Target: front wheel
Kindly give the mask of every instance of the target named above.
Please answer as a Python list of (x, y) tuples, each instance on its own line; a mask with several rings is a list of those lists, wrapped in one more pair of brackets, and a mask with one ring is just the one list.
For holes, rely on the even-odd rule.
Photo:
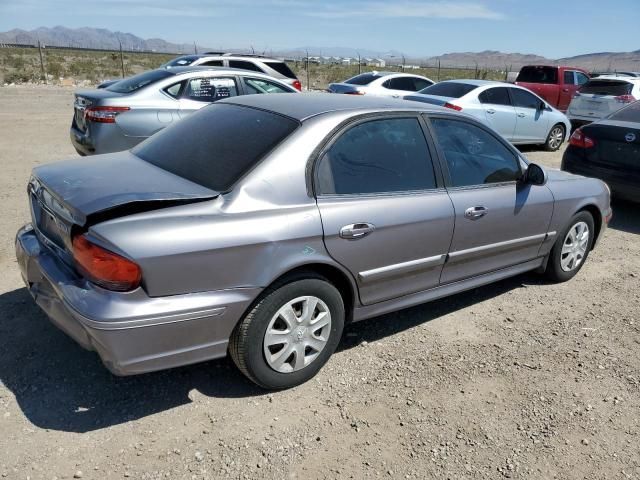
[(345, 314), (343, 300), (337, 289), (325, 279), (314, 277), (293, 281), (276, 288), (268, 289), (259, 301), (238, 325), (231, 336), (229, 351), (237, 367), (253, 382), (266, 389), (280, 389), (289, 388), (305, 382), (314, 376), (327, 361), (337, 347), (343, 331)]
[(565, 135), (565, 127), (559, 124), (553, 126), (548, 135), (546, 141), (543, 148), (547, 151), (557, 151), (563, 143)]
[(547, 276), (552, 280), (559, 282), (567, 281), (577, 274), (584, 264), (592, 247), (594, 236), (594, 221), (592, 215), (586, 211), (582, 211), (573, 216), (568, 226), (558, 237), (551, 251), (546, 271)]

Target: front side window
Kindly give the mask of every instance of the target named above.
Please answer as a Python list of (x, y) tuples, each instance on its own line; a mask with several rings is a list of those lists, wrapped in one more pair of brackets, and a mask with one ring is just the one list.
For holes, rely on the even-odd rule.
[(572, 71), (565, 71), (564, 74), (564, 84), (573, 85), (574, 83), (574, 72)]
[(235, 80), (232, 78), (212, 78), (205, 77), (201, 78), (195, 78), (188, 81), (183, 97), (196, 101), (211, 103), (224, 98), (234, 97), (238, 95)]
[(576, 77), (578, 86), (579, 85), (583, 85), (585, 84), (589, 81), (589, 77), (583, 73), (581, 72), (575, 72)]
[(397, 77), (391, 79), (386, 82), (384, 82), (383, 86), (389, 89), (397, 90), (410, 91), (414, 92), (417, 91), (415, 84), (412, 77)]
[(487, 89), (478, 96), (478, 98), (482, 104), (505, 105), (511, 106), (511, 102), (507, 88), (501, 87)]
[(200, 66), (209, 66), (222, 67), (223, 65), (223, 61), (221, 60), (209, 60), (211, 61), (207, 61), (200, 64)]
[(415, 191), (436, 188), (436, 183), (431, 156), (419, 121), (415, 118), (390, 118), (370, 121), (356, 125), (342, 134), (322, 157), (318, 163), (317, 178), (318, 194), (336, 194), (341, 195)]
[(253, 62), (240, 60), (230, 60), (229, 63), (229, 67), (232, 68), (236, 68), (240, 69), (253, 71), (262, 72), (262, 70), (255, 64)]
[(449, 173), (452, 186), (457, 187), (473, 186), (515, 181), (521, 177), (519, 162), (515, 154), (496, 138), (480, 127), (463, 121), (435, 118), (431, 122), (441, 149), (444, 154)]
[(524, 90), (516, 88), (511, 88), (511, 94), (513, 99), (513, 103), (515, 107), (524, 108), (536, 109), (541, 105), (541, 100), (534, 95)]
[(247, 91), (247, 94), (254, 94), (277, 93), (291, 93), (292, 90), (286, 88), (273, 82), (261, 79), (251, 78), (245, 77), (244, 80), (245, 87)]

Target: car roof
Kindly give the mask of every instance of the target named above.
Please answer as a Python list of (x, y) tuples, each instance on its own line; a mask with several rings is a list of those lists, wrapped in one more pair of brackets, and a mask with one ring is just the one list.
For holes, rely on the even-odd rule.
[(592, 78), (592, 80), (606, 80), (619, 81), (623, 81), (631, 83), (640, 83), (640, 78), (626, 75), (622, 75), (606, 74), (607, 75), (602, 75)]
[(511, 84), (507, 84), (503, 82), (487, 80), (465, 79), (457, 79), (453, 80), (448, 80), (438, 83), (461, 83), (478, 86), (476, 87), (491, 85), (497, 85), (514, 86)]
[(351, 111), (369, 112), (373, 110), (400, 111), (428, 111), (439, 112), (446, 111), (450, 114), (450, 110), (435, 105), (419, 104), (397, 99), (382, 97), (372, 97), (322, 93), (309, 93), (300, 95), (247, 95), (230, 98), (218, 101), (217, 103), (226, 103), (256, 108), (274, 112), (301, 121), (316, 116), (332, 112)]
[(217, 58), (232, 59), (237, 58), (245, 60), (252, 60), (274, 62), (283, 62), (283, 60), (281, 59), (249, 54), (245, 55), (241, 54), (225, 53), (208, 53), (203, 54), (195, 54), (185, 55), (175, 58), (192, 58), (196, 59), (211, 58)]

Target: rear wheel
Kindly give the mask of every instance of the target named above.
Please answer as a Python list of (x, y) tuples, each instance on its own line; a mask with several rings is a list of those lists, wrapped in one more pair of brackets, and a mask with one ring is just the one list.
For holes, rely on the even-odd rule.
[(559, 124), (555, 124), (551, 129), (547, 137), (544, 147), (545, 151), (557, 151), (563, 143), (565, 136), (565, 127)]
[(592, 215), (586, 211), (582, 211), (573, 216), (568, 226), (558, 237), (550, 254), (549, 261), (546, 272), (547, 276), (554, 281), (560, 282), (567, 281), (577, 274), (584, 264), (592, 247), (595, 229)]
[(344, 305), (341, 295), (333, 285), (321, 277), (315, 277), (296, 280), (268, 290), (235, 329), (230, 340), (229, 351), (236, 365), (253, 382), (266, 389), (281, 389), (293, 387), (312, 378), (328, 360), (335, 350), (340, 340), (344, 325)]

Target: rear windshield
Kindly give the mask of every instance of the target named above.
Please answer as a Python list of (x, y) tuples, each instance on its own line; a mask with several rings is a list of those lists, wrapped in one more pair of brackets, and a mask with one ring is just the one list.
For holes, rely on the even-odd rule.
[(640, 123), (640, 101), (637, 101), (621, 109), (609, 116), (609, 119), (619, 121), (632, 122), (636, 122)]
[(189, 55), (187, 56), (182, 56), (172, 60), (162, 65), (162, 67), (173, 67), (188, 66), (192, 64), (196, 60), (201, 57), (194, 55)]
[(343, 82), (347, 84), (358, 85), (367, 85), (373, 81), (381, 77), (381, 75), (373, 73), (364, 73), (351, 78)]
[(267, 66), (273, 69), (282, 75), (288, 78), (293, 79), (297, 79), (297, 78), (293, 71), (283, 62), (264, 62)]
[(225, 104), (214, 104), (206, 107), (156, 134), (131, 150), (134, 155), (158, 167), (191, 181), (218, 192), (228, 192), (233, 185), (279, 143), (297, 128), (298, 122), (280, 115), (247, 107)]
[(478, 87), (467, 83), (453, 82), (443, 82), (441, 83), (437, 83), (421, 90), (417, 93), (454, 98), (460, 98)]
[(169, 71), (161, 69), (146, 72), (127, 78), (126, 78), (106, 87), (106, 90), (119, 93), (131, 93), (136, 91), (151, 84), (169, 77), (174, 74)]
[(558, 84), (558, 69), (554, 67), (534, 66), (525, 66), (520, 71), (516, 81), (518, 82), (535, 83)]
[(608, 95), (617, 96), (630, 94), (632, 90), (633, 86), (631, 83), (625, 81), (611, 80), (602, 80), (594, 79), (586, 83), (580, 90), (581, 93), (589, 94)]

